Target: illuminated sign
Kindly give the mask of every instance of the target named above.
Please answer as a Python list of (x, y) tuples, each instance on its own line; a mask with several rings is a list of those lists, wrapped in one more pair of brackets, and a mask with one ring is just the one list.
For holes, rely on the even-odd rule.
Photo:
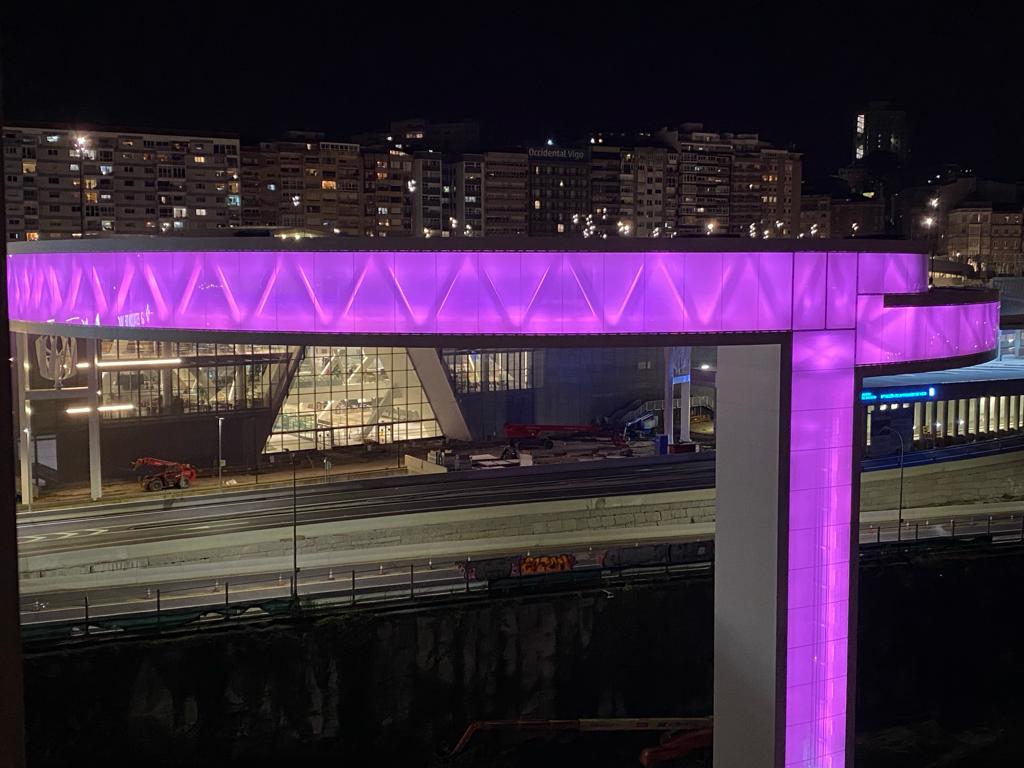
[(888, 391), (878, 393), (868, 390), (862, 390), (860, 397), (861, 402), (877, 402), (910, 401), (929, 399), (936, 397), (936, 387), (928, 387), (923, 389), (908, 390)]

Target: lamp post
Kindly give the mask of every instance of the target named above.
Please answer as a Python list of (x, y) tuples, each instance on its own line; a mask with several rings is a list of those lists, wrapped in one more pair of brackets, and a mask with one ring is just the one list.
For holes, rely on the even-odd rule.
[(905, 451), (904, 442), (902, 435), (898, 430), (894, 430), (890, 427), (886, 427), (878, 432), (881, 435), (888, 435), (895, 434), (899, 440), (900, 449), (899, 460), (900, 477), (898, 503), (898, 529), (897, 540), (901, 541), (902, 523), (902, 509), (903, 497), (904, 475), (904, 455)]
[(223, 482), (222, 471), (223, 467), (222, 448), (222, 428), (224, 417), (217, 417), (218, 433), (218, 481), (219, 487), (223, 487)]
[(284, 449), (291, 457), (293, 501), (292, 508), (292, 528), (293, 550), (293, 568), (291, 594), (293, 599), (297, 599), (298, 585), (297, 535), (297, 485), (296, 462), (295, 454), (288, 449)]
[(28, 445), (28, 450), (26, 453), (26, 460), (28, 463), (28, 471), (27, 476), (29, 479), (28, 487), (22, 489), (23, 503), (27, 503), (27, 511), (32, 513), (33, 488), (34, 484), (32, 476), (32, 453), (31, 432), (29, 427), (25, 427), (23, 430), (26, 436), (26, 441)]

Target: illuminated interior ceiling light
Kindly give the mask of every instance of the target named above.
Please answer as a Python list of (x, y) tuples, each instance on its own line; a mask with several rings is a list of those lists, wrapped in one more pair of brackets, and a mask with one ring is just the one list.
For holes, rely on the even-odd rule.
[(105, 361), (98, 361), (96, 365), (99, 368), (111, 369), (116, 368), (125, 368), (146, 367), (179, 365), (183, 360), (179, 357), (170, 358), (143, 360), (127, 360)]
[(109, 412), (133, 410), (135, 406), (129, 403), (124, 403), (122, 404), (112, 404), (100, 406), (97, 409), (98, 412)]
[(92, 411), (91, 407), (85, 406), (79, 406), (75, 407), (70, 407), (65, 409), (65, 412), (70, 415), (74, 415), (88, 413)]

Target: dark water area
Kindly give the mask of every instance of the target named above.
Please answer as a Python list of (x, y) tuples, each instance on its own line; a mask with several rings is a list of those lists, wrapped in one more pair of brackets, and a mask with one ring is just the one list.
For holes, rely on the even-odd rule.
[[(29, 768), (78, 764), (177, 766), (347, 765), (400, 766), (587, 766), (591, 768), (638, 766), (640, 750), (658, 744), (657, 733), (483, 733), (457, 758), (448, 754), (469, 722), (479, 719), (518, 719), (700, 716), (711, 714), (713, 582), (708, 575), (610, 590), (524, 595), (417, 610), (386, 611), (142, 641), (112, 643), (32, 654), (26, 662)], [(856, 765), (860, 768), (951, 767), (1024, 764), (1024, 671), (1019, 615), (1024, 608), (1024, 548), (959, 544), (938, 550), (867, 552), (861, 563)], [(708, 749), (676, 762), (679, 767), (711, 766)]]

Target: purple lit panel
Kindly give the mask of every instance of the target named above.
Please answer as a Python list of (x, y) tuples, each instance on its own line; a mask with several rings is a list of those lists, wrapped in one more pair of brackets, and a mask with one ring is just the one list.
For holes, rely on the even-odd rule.
[(919, 293), (927, 290), (928, 273), (927, 258), (924, 254), (872, 253), (860, 253), (858, 260), (858, 294), (911, 293)]
[(799, 330), (824, 328), (826, 324), (826, 283), (828, 254), (824, 252), (801, 252), (794, 254), (793, 287), (793, 330)]
[(787, 591), (786, 765), (792, 768), (837, 768), (845, 765), (855, 367), (899, 362), (934, 361), (993, 350), (998, 340), (998, 303), (886, 308), (883, 294), (926, 291), (928, 263), (922, 254), (787, 252), (758, 253), (545, 251), (381, 251), (224, 251), (16, 253), (9, 257), (7, 287), (11, 320), (35, 323), (240, 331), (503, 335), (763, 332), (792, 331)]
[(722, 329), (728, 331), (742, 331), (760, 327), (758, 315), (759, 301), (759, 254), (755, 253), (722, 254)]
[[(688, 327), (698, 332), (711, 332), (723, 329), (722, 316), (723, 290), (722, 277), (724, 255), (719, 253), (694, 253), (685, 254), (686, 264), (683, 296)], [(756, 304), (746, 305), (741, 324), (748, 328), (756, 327)]]
[(479, 304), (482, 282), (479, 271), (479, 253), (453, 253), (451, 258), (437, 263), (438, 294), (436, 301), (437, 332), (442, 333), (470, 333), (480, 326)]
[[(523, 303), (521, 326), (521, 332), (531, 334), (559, 334), (563, 333), (562, 296), (562, 253), (524, 253), (520, 261), (520, 296)], [(579, 326), (579, 318), (573, 317), (573, 321)]]
[(645, 327), (645, 275), (648, 268), (647, 255), (636, 253), (621, 253), (614, 259), (606, 259), (604, 263), (604, 286), (601, 304), (603, 308), (605, 331), (611, 333), (634, 332)]
[(827, 283), (827, 327), (831, 329), (853, 329), (856, 324), (857, 276), (858, 267), (857, 253), (839, 252), (830, 252), (828, 256)]
[(601, 333), (604, 329), (603, 306), (602, 299), (604, 292), (604, 264), (600, 261), (586, 258), (584, 254), (565, 253), (562, 258), (563, 272), (561, 305), (562, 317), (576, 317), (582, 333)]
[(764, 252), (759, 254), (758, 331), (774, 331), (789, 330), (792, 326), (792, 319), (794, 303), (793, 274), (794, 254), (786, 252)]
[(645, 254), (646, 265), (643, 275), (644, 300), (643, 329), (648, 332), (667, 332), (690, 325), (690, 310), (686, 305), (684, 298), (684, 290), (686, 279), (686, 254), (656, 253)]

